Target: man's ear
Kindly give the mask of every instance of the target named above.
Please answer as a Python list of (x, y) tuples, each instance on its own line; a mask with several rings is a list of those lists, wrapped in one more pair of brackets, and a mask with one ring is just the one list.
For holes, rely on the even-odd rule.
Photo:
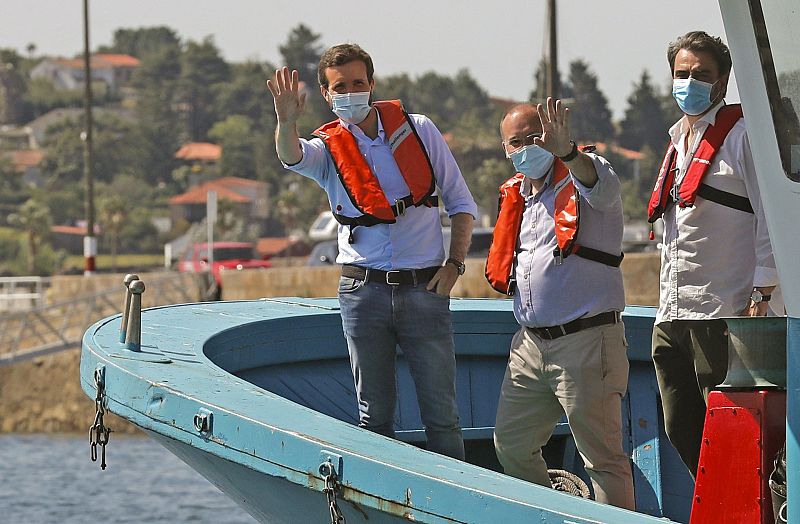
[(719, 85), (718, 90), (719, 95), (714, 98), (721, 99), (726, 96), (730, 76), (730, 72), (728, 72), (718, 80)]
[(320, 86), (320, 92), (323, 97), (330, 106), (330, 101), (328, 97), (328, 91), (326, 87), (321, 85)]

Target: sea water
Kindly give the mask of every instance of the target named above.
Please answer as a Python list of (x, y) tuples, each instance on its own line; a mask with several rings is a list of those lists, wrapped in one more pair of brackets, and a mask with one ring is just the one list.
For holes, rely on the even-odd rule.
[(107, 449), (107, 469), (102, 471), (98, 462), (91, 462), (88, 437), (48, 435), (0, 435), (0, 524), (137, 523), (251, 524), (256, 521), (219, 490), (157, 443), (145, 437), (125, 437), (112, 434)]

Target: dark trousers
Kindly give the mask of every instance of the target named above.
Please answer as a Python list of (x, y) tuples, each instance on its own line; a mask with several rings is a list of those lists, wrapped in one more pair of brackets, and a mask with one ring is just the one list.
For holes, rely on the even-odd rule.
[(717, 385), (724, 381), (727, 370), (727, 326), (723, 319), (708, 320), (678, 320), (654, 325), (652, 343), (652, 354), (662, 402), (666, 433), (694, 478), (697, 472), (708, 394)]

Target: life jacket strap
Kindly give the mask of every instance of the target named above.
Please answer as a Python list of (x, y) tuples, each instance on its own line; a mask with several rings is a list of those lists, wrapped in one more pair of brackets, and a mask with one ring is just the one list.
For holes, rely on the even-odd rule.
[(573, 244), (567, 253), (558, 247), (553, 252), (555, 265), (561, 265), (563, 259), (572, 254), (576, 255), (582, 258), (600, 263), (612, 267), (619, 267), (624, 257), (624, 253), (620, 253), (619, 255), (615, 255), (589, 247)]
[[(414, 206), (413, 196), (409, 194), (401, 199), (397, 199), (391, 207), (393, 213), (395, 217), (404, 215), (407, 208)], [(419, 202), (416, 206), (437, 207), (439, 206), (439, 200), (437, 195), (430, 195)]]
[[(373, 216), (364, 214), (357, 217), (349, 217), (341, 214), (333, 213), (334, 218), (341, 224), (349, 228), (348, 242), (352, 245), (355, 241), (354, 236), (354, 229), (359, 226), (368, 227), (387, 222), (379, 219)], [(413, 196), (409, 195), (396, 201), (391, 207), (395, 217), (404, 215), (407, 208), (413, 205)], [(417, 206), (423, 205), (427, 207), (439, 207), (439, 201), (438, 196), (432, 194), (421, 201)]]
[(749, 199), (729, 192), (718, 189), (702, 183), (698, 189), (697, 195), (705, 199), (727, 207), (735, 209), (752, 214), (755, 214)]

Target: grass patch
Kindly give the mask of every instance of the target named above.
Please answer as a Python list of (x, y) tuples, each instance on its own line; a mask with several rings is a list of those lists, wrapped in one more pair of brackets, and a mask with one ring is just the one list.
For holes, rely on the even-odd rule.
[[(116, 266), (118, 270), (131, 268), (140, 269), (158, 267), (163, 267), (165, 257), (161, 254), (121, 254), (116, 256)], [(64, 265), (64, 270), (82, 270), (85, 266), (85, 258), (80, 255), (69, 255), (66, 259)], [(108, 271), (112, 269), (112, 264), (111, 255), (105, 254), (101, 254), (96, 256), (95, 262), (97, 271)]]

